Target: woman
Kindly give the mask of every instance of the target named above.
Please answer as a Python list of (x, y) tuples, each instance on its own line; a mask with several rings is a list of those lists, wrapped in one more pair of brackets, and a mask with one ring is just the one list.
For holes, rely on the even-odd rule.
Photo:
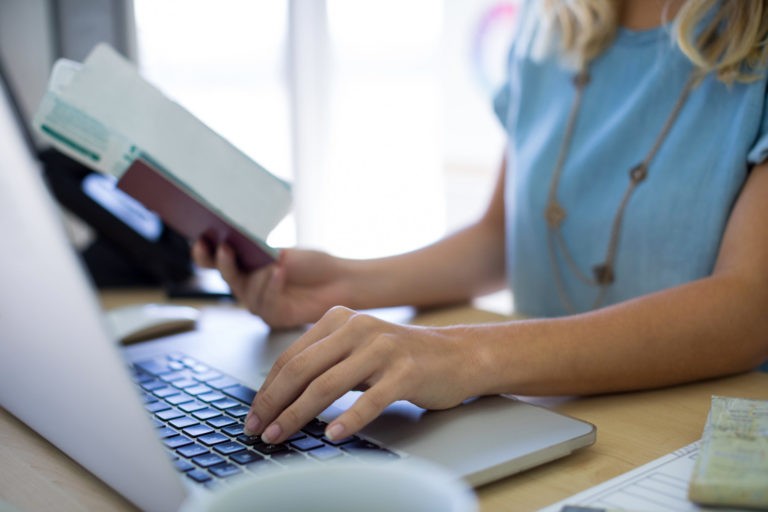
[[(201, 242), (192, 249), (199, 264), (218, 267), (238, 298), (271, 325), (279, 327), (317, 321), (275, 364), (255, 400), (245, 430), (273, 443), (281, 442), (348, 390), (365, 389), (355, 404), (327, 427), (326, 436), (335, 440), (355, 433), (395, 400), (405, 399), (426, 408), (448, 408), (472, 396), (501, 393), (529, 395), (601, 393), (664, 386), (751, 370), (768, 358), (768, 231), (762, 226), (768, 217), (768, 110), (766, 106), (768, 3), (762, 0), (554, 0), (524, 4), (509, 64), (509, 79), (495, 100), (496, 111), (509, 135), (504, 161), (489, 208), (476, 223), (422, 250), (388, 258), (354, 261), (306, 250), (284, 250), (277, 264), (250, 274), (238, 272), (232, 250), (221, 246), (212, 255)], [(422, 306), (460, 301), (498, 288), (509, 281), (518, 311), (531, 320), (434, 328), (392, 324), (352, 310), (403, 304)]]

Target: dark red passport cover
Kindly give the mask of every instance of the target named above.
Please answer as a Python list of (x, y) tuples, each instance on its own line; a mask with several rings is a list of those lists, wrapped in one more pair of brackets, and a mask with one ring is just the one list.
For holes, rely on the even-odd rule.
[(141, 158), (137, 158), (118, 181), (117, 186), (149, 209), (155, 212), (170, 226), (191, 240), (203, 238), (214, 247), (222, 243), (230, 245), (236, 252), (239, 266), (246, 271), (254, 270), (274, 262), (274, 258), (262, 244), (245, 233), (222, 216), (197, 200), (181, 186), (166, 176), (152, 164)]

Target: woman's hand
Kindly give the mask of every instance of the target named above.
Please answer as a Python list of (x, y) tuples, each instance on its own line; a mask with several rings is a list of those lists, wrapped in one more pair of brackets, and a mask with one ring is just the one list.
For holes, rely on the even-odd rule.
[(282, 354), (271, 370), (256, 397), (246, 421), (246, 432), (252, 435), (261, 434), (264, 442), (279, 443), (297, 431), (350, 389), (365, 390), (353, 405), (327, 427), (326, 436), (334, 440), (354, 434), (375, 418), (393, 401), (404, 399), (427, 409), (443, 409), (458, 405), (473, 394), (479, 383), (478, 355), (464, 327), (432, 328), (394, 324), (342, 307), (334, 307), (315, 325)]
[(193, 245), (192, 252), (195, 263), (203, 267), (218, 268), (236, 298), (244, 304), (250, 312), (259, 316), (269, 325), (276, 328), (291, 327), (316, 321), (332, 306), (347, 303), (345, 284), (345, 271), (341, 260), (323, 252), (297, 249), (283, 249), (276, 263), (252, 272), (244, 272), (238, 268), (234, 251), (226, 245), (219, 246), (213, 254), (204, 241), (200, 240)]

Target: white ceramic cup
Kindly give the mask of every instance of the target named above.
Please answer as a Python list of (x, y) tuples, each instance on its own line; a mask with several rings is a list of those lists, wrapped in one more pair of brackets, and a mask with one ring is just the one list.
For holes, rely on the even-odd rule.
[(421, 460), (410, 458), (398, 461), (380, 462), (361, 461), (330, 464), (304, 464), (292, 466), (287, 469), (263, 473), (253, 478), (245, 478), (214, 492), (203, 495), (191, 495), (178, 512), (310, 511), (315, 512), (476, 512), (478, 508), (476, 497), (468, 485), (435, 465)]

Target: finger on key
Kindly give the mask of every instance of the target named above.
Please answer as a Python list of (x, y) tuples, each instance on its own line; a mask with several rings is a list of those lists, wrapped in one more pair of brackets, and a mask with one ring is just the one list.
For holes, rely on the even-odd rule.
[[(314, 379), (307, 385), (305, 390), (270, 423), (266, 418), (262, 420), (265, 424), (269, 423), (262, 434), (262, 440), (271, 443), (279, 443), (300, 429), (348, 391), (370, 378), (377, 364), (375, 361), (368, 360), (357, 354), (342, 361)], [(280, 375), (274, 385), (279, 385)]]

